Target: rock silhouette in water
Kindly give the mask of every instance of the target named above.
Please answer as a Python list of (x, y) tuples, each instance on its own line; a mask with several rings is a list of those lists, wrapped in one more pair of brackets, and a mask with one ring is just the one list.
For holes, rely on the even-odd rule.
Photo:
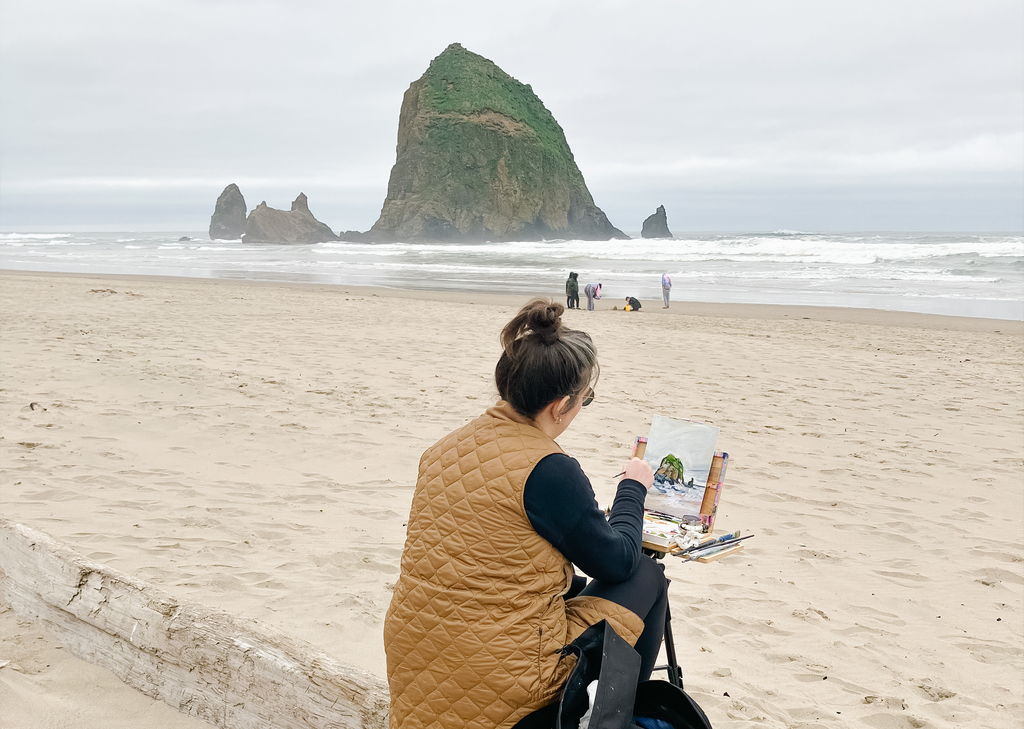
[(211, 218), (209, 233), (211, 239), (239, 239), (245, 231), (246, 225), (246, 203), (237, 185), (233, 183), (226, 187), (216, 201), (215, 210)]
[(645, 219), (643, 223), (641, 235), (642, 238), (672, 238), (672, 235), (668, 228), (666, 212), (664, 206), (659, 206), (654, 214)]
[(422, 77), (413, 83), (404, 95), (399, 122), (397, 153), (381, 215), (367, 236), (373, 240), (534, 240), (544, 238), (576, 238), (590, 240), (629, 238), (609, 222), (606, 215), (596, 206), (570, 150), (561, 127), (533, 91), (484, 58), (455, 43), (434, 59)]
[(269, 208), (265, 201), (251, 211), (246, 222), (243, 242), (314, 243), (339, 240), (338, 236), (333, 233), (330, 228), (316, 219), (309, 210), (307, 197), (301, 192), (292, 204), (290, 212)]

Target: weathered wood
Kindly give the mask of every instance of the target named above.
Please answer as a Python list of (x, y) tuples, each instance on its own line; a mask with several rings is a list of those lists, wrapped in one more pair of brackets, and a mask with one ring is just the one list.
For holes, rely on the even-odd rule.
[(387, 724), (388, 694), (386, 684), (373, 675), (345, 665), (308, 644), (263, 625), (239, 619), (190, 601), (175, 599), (161, 589), (86, 558), (37, 530), (0, 519), (0, 594), (20, 616), (41, 621), (78, 657), (110, 670), (128, 685), (181, 711), (227, 729), (325, 729), (383, 729)]

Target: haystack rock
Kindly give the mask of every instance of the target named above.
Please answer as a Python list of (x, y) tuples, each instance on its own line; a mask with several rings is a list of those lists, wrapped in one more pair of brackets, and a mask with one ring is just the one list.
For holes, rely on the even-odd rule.
[(209, 233), (210, 239), (221, 239), (232, 240), (239, 239), (245, 231), (246, 223), (246, 204), (244, 198), (236, 184), (232, 183), (228, 185), (217, 199), (214, 212), (211, 218)]
[(533, 91), (484, 58), (455, 43), (439, 55), (405, 93), (399, 119), (397, 153), (381, 215), (367, 235), (371, 240), (535, 240), (545, 238), (600, 240), (628, 237), (610, 223), (606, 215), (596, 206), (558, 123)]
[(642, 238), (672, 238), (672, 235), (667, 225), (667, 218), (664, 206), (659, 206), (654, 214), (645, 219), (643, 223), (641, 235)]
[(316, 219), (309, 210), (307, 196), (301, 192), (291, 206), (291, 211), (286, 211), (269, 208), (265, 201), (251, 211), (246, 222), (245, 232), (242, 238), (244, 242), (315, 243), (340, 240), (329, 227)]

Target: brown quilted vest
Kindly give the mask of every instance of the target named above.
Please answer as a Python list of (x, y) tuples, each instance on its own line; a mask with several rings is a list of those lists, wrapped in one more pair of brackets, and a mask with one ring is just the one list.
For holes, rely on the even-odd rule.
[(562, 451), (554, 441), (501, 401), (479, 418), (442, 439), (422, 454), (399, 576), (385, 621), (384, 636), (391, 700), (390, 729), (509, 727), (532, 711), (555, 700), (572, 664), (572, 658), (559, 662), (559, 650), (593, 624), (607, 618), (619, 634), (634, 644), (643, 628), (642, 620), (629, 610), (601, 598), (583, 597), (563, 600), (572, 578), (572, 565), (532, 528), (523, 505), (523, 487), (534, 466), (545, 456)]

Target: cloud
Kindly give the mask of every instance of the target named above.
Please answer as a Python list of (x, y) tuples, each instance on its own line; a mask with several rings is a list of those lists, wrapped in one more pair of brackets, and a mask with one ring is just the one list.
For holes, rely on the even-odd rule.
[(401, 94), (445, 46), (454, 40), (487, 57), (534, 89), (562, 125), (581, 169), (602, 204), (614, 209), (630, 190), (809, 186), (826, 183), (940, 185), (959, 178), (1018, 188), (1024, 169), (1024, 5), (998, 0), (928, 0), (882, 1), (740, 0), (632, 3), (611, 1), (490, 3), (462, 1), (357, 3), (211, 0), (96, 0), (87, 4), (69, 0), (0, 1), (0, 189), (9, 199), (0, 203), (4, 226), (21, 204), (45, 211), (47, 196), (85, 191), (99, 195), (192, 190), (196, 200), (234, 181), (256, 194), (317, 189), (341, 209), (365, 208), (358, 218), (372, 220), (379, 208), (393, 162)]
[[(0, 191), (11, 193), (98, 191), (152, 191), (226, 187), (224, 177), (126, 177), (110, 176), (106, 177), (64, 177), (0, 182)], [(295, 178), (275, 177), (240, 177), (229, 180), (244, 189), (256, 187), (299, 190), (302, 186), (343, 190), (365, 188), (365, 177), (353, 177), (347, 178), (310, 175)]]
[(915, 146), (884, 150), (868, 150), (860, 152), (828, 150), (824, 151), (768, 148), (757, 150), (757, 155), (711, 156), (694, 156), (634, 163), (595, 164), (589, 168), (588, 178), (592, 180), (673, 179), (685, 182), (707, 181), (720, 184), (724, 180), (743, 181), (748, 185), (753, 177), (763, 182), (774, 181), (789, 184), (796, 178), (812, 181), (885, 181), (891, 185), (895, 178), (919, 181), (929, 179), (937, 183), (950, 178), (962, 179), (966, 175), (992, 176), (1013, 179), (1021, 172), (1024, 155), (1024, 132), (1008, 134), (982, 134), (944, 146)]

